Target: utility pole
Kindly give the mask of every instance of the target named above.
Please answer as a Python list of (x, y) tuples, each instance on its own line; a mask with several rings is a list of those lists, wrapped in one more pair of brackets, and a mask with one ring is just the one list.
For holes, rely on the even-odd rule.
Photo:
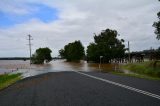
[(28, 38), (29, 44), (28, 43), (29, 47), (30, 59), (30, 66), (31, 64), (31, 55), (32, 55), (31, 51), (31, 47), (32, 43), (31, 45), (31, 40), (33, 40), (31, 35), (28, 35), (29, 39)]
[(130, 42), (128, 40), (128, 52), (129, 60), (129, 64), (131, 62), (130, 55)]

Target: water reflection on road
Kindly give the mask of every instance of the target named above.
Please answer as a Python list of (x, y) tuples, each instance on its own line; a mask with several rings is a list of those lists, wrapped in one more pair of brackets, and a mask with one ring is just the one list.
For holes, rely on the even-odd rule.
[(85, 61), (81, 61), (80, 63), (66, 62), (64, 61), (66, 60), (58, 60), (54, 61), (51, 61), (50, 63), (42, 65), (31, 65), (31, 67), (27, 69), (21, 69), (17, 72), (21, 72), (24, 78), (27, 77), (33, 76), (45, 73), (52, 72), (70, 71), (83, 71), (87, 72), (92, 71), (98, 71), (99, 69), (99, 64), (93, 63), (88, 63)]

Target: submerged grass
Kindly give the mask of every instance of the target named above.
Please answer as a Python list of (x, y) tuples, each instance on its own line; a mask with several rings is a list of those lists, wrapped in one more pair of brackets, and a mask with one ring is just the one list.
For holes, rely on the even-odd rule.
[(21, 74), (19, 73), (17, 74), (8, 74), (0, 75), (0, 90), (6, 87), (7, 87), (12, 84), (21, 79)]

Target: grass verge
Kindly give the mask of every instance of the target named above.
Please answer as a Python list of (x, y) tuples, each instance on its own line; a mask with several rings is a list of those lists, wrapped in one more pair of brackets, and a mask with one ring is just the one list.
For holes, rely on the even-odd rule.
[(21, 79), (21, 74), (19, 73), (17, 74), (10, 74), (0, 75), (0, 90), (7, 87), (12, 84)]
[(120, 72), (116, 72), (112, 71), (114, 72), (109, 72), (116, 75), (126, 76), (139, 78), (151, 80), (156, 80), (160, 81), (160, 78), (156, 77), (151, 77), (146, 75), (134, 74), (128, 74)]
[(153, 65), (152, 67), (153, 62), (151, 62), (147, 61), (149, 62), (137, 63), (132, 63), (124, 65), (122, 65), (122, 69), (124, 69), (129, 70), (135, 73), (146, 75), (153, 77), (159, 77), (160, 79), (160, 67), (158, 66), (154, 68)]
[[(141, 78), (149, 79), (158, 80), (160, 79), (160, 64), (157, 64), (157, 67), (153, 67), (153, 63), (155, 62), (151, 61), (151, 62), (149, 61), (145, 62), (139, 63), (131, 63), (123, 65), (121, 65), (121, 69), (124, 70), (128, 70), (134, 73), (135, 74), (128, 74), (129, 76), (133, 76)], [(123, 73), (119, 73), (117, 74), (121, 74)]]

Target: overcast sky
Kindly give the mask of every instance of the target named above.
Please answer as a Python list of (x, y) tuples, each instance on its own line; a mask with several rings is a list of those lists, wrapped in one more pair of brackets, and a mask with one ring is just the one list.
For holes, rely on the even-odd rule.
[(32, 53), (38, 48), (41, 47), (47, 47), (51, 48), (53, 52), (52, 56), (58, 56), (58, 50), (64, 47), (67, 43), (72, 42), (76, 40), (80, 40), (86, 48), (90, 42), (93, 42), (93, 33), (99, 33), (103, 30), (108, 28), (117, 30), (120, 35), (120, 38), (122, 38), (126, 41), (126, 45), (129, 40), (131, 43), (131, 51), (137, 51), (146, 49), (150, 49), (151, 47), (156, 48), (160, 46), (160, 41), (157, 41), (154, 33), (154, 29), (152, 26), (153, 22), (157, 20), (157, 12), (160, 11), (160, 2), (157, 0), (1, 0), (0, 3), (0, 57), (16, 57), (29, 56), (27, 36), (28, 34), (32, 34), (33, 40)]

